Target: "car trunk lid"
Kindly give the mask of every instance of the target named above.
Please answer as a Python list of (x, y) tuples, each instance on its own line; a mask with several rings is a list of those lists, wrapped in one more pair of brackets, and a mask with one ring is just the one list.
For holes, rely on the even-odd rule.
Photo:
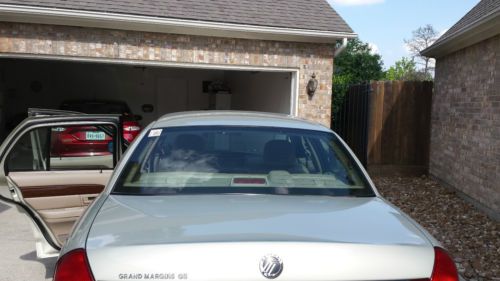
[(378, 198), (338, 198), (318, 196), (238, 195), (125, 196), (120, 195), (111, 195), (97, 215), (87, 241), (87, 250), (91, 267), (97, 280), (156, 280), (187, 277), (191, 280), (264, 280), (259, 267), (260, 260), (267, 255), (278, 255), (283, 262), (283, 271), (279, 279), (294, 280), (371, 280), (408, 279), (429, 277), (432, 271), (434, 249), (419, 229), (402, 214)]

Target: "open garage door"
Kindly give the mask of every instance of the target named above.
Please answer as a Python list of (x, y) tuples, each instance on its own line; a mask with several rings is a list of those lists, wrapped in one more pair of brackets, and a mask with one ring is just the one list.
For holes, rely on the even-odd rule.
[(17, 123), (23, 119), (29, 107), (59, 108), (63, 102), (70, 100), (108, 100), (125, 102), (134, 114), (140, 115), (143, 127), (164, 114), (179, 111), (220, 109), (225, 110), (249, 110), (290, 114), (294, 115), (296, 110), (296, 71), (259, 68), (236, 67), (226, 68), (219, 66), (210, 67), (206, 65), (167, 66), (121, 63), (73, 61), (15, 58), (1, 58), (0, 63), (0, 96), (1, 114), (0, 133), (3, 138)]

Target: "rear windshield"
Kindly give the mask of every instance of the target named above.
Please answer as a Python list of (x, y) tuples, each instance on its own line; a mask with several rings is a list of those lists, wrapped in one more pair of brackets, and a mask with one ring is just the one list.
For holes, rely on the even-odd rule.
[(357, 196), (375, 196), (357, 165), (333, 133), (306, 130), (260, 127), (193, 126), (195, 127), (173, 127), (151, 130), (144, 136), (125, 165), (113, 190), (114, 194), (148, 195), (237, 193), (254, 194)]

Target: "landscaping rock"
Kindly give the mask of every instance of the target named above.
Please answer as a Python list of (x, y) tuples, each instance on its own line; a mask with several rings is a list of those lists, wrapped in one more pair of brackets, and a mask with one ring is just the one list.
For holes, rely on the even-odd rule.
[(434, 237), (440, 241), (453, 257), (457, 265), (457, 269), (461, 275), (470, 280), (500, 280), (500, 223), (493, 220), (458, 196), (454, 191), (439, 185), (435, 180), (425, 177), (374, 177), (373, 179), (378, 189), (382, 195), (409, 215), (429, 231)]

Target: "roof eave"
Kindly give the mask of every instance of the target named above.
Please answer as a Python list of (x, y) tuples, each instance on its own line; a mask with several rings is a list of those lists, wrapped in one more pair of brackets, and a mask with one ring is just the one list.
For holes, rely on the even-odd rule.
[(441, 41), (438, 40), (437, 42), (421, 52), (422, 55), (428, 57), (438, 58), (459, 50), (500, 34), (500, 8), (493, 11), (488, 15), (458, 31), (449, 37)]
[(358, 37), (355, 33), (314, 30), (263, 26), (214, 22), (168, 18), (152, 17), (124, 14), (99, 12), (26, 6), (0, 4), (0, 21), (7, 22), (17, 22), (46, 24), (100, 28), (166, 33), (194, 35), (222, 37), (266, 40), (323, 43), (335, 43), (338, 39)]

